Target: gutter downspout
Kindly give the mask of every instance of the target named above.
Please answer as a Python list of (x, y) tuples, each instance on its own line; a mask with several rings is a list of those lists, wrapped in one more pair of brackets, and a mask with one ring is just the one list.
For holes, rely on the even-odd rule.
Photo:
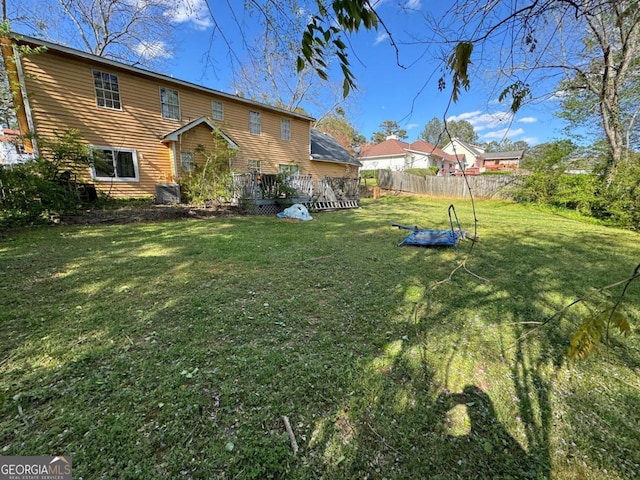
[(23, 141), (26, 149), (31, 151), (37, 157), (39, 154), (36, 138), (28, 134), (35, 134), (35, 127), (26, 89), (25, 78), (19, 51), (10, 38), (3, 36), (0, 40), (0, 47), (5, 64), (9, 85), (13, 100), (20, 131), (24, 137)]

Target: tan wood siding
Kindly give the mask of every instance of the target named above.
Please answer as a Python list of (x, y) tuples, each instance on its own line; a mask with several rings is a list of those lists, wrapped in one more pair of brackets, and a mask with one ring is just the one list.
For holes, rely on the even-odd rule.
[(312, 169), (310, 173), (315, 177), (321, 177), (325, 176), (332, 177), (341, 177), (358, 178), (358, 169), (356, 166), (337, 163), (314, 161), (310, 161)]
[(218, 140), (214, 139), (212, 130), (207, 124), (201, 124), (183, 133), (178, 139), (176, 151), (179, 159), (182, 152), (188, 152), (193, 154), (194, 163), (198, 165), (204, 165), (209, 157), (213, 161), (215, 157), (228, 166), (238, 152), (229, 148), (223, 139)]
[[(191, 121), (203, 116), (211, 117), (211, 99), (220, 100), (224, 107), (224, 120), (215, 122), (240, 148), (231, 167), (234, 172), (246, 172), (249, 160), (260, 160), (264, 173), (276, 173), (279, 164), (298, 164), (301, 173), (320, 177), (335, 169), (333, 165), (309, 161), (310, 121), (265, 107), (251, 105), (211, 93), (145, 76), (52, 50), (24, 59), (23, 63), (27, 76), (26, 83), (37, 131), (40, 136), (52, 137), (70, 127), (79, 130), (86, 142), (93, 145), (136, 149), (138, 158), (139, 182), (95, 182), (101, 190), (109, 190), (113, 195), (124, 196), (154, 195), (156, 184), (173, 180), (174, 168), (170, 143), (166, 145), (161, 142), (163, 137)], [(122, 111), (97, 106), (92, 69), (118, 75)], [(162, 119), (159, 88), (164, 86), (179, 91), (181, 121)], [(249, 134), (249, 113), (252, 109), (261, 113), (261, 135)], [(280, 121), (283, 117), (291, 120), (291, 140), (281, 140)], [(198, 135), (205, 134), (208, 127), (197, 128)]]

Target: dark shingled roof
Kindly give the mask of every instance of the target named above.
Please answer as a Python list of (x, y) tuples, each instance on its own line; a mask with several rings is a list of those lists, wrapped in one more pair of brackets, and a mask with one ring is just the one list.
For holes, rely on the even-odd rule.
[(524, 150), (520, 150), (518, 151), (494, 152), (489, 152), (478, 155), (486, 160), (514, 159), (520, 160), (524, 155)]
[(311, 155), (311, 159), (313, 160), (347, 164), (360, 167), (361, 163), (352, 156), (335, 138), (328, 134), (312, 128), (310, 131)]

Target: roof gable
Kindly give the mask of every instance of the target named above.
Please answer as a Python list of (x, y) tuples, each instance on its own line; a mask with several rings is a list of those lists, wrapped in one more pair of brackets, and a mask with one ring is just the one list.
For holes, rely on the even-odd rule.
[(188, 131), (202, 124), (208, 125), (210, 128), (224, 138), (230, 148), (236, 150), (240, 147), (214, 123), (210, 118), (203, 116), (188, 123), (164, 136), (161, 141), (164, 143), (172, 141), (175, 142), (179, 140), (179, 136)]
[(446, 148), (455, 143), (457, 143), (461, 146), (466, 149), (472, 154), (476, 157), (484, 153), (484, 149), (476, 145), (473, 145), (458, 138), (454, 137), (444, 148)]
[(438, 147), (427, 142), (423, 140), (417, 140), (410, 145), (410, 149), (417, 151), (440, 157), (440, 158), (451, 159), (455, 160), (455, 156), (448, 154)]

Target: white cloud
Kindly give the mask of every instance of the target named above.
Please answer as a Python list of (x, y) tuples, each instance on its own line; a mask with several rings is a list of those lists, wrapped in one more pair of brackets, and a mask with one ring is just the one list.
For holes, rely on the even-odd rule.
[(159, 41), (150, 42), (142, 41), (134, 48), (135, 53), (148, 60), (156, 59), (169, 58), (173, 55), (168, 51), (167, 46), (165, 42)]
[(198, 29), (203, 30), (212, 26), (212, 22), (206, 0), (180, 0), (175, 2), (167, 1), (167, 9), (163, 14), (175, 23), (191, 23)]
[(535, 123), (537, 122), (537, 118), (533, 117), (525, 117), (518, 120), (516, 121), (519, 123)]
[(459, 115), (454, 115), (447, 118), (447, 121), (453, 121), (468, 120), (471, 118), (481, 115), (482, 111), (475, 111), (471, 112), (463, 113)]
[(488, 132), (480, 136), (483, 139), (490, 140), (494, 139), (499, 141), (505, 138), (512, 138), (523, 134), (524, 130), (520, 128), (518, 129), (511, 129), (507, 127), (505, 128)]
[(381, 43), (390, 37), (389, 36), (386, 32), (379, 32), (374, 42), (374, 46), (375, 46)]
[(421, 124), (413, 123), (406, 125), (406, 130), (411, 130), (417, 128), (421, 126)]
[(562, 100), (569, 95), (569, 92), (564, 90), (559, 90), (550, 95), (547, 100)]
[(404, 6), (407, 9), (412, 10), (416, 10), (416, 11), (420, 10), (422, 6), (421, 1), (422, 0), (407, 0), (407, 1)]
[(467, 112), (459, 115), (450, 116), (447, 121), (456, 121), (466, 120), (473, 126), (475, 131), (478, 132), (488, 129), (493, 129), (509, 123), (514, 115), (510, 112), (506, 111), (501, 111), (493, 113), (482, 113), (482, 111), (475, 111), (471, 112)]
[(524, 141), (531, 146), (536, 145), (539, 143), (539, 139), (536, 137), (526, 137), (524, 138), (520, 139)]

